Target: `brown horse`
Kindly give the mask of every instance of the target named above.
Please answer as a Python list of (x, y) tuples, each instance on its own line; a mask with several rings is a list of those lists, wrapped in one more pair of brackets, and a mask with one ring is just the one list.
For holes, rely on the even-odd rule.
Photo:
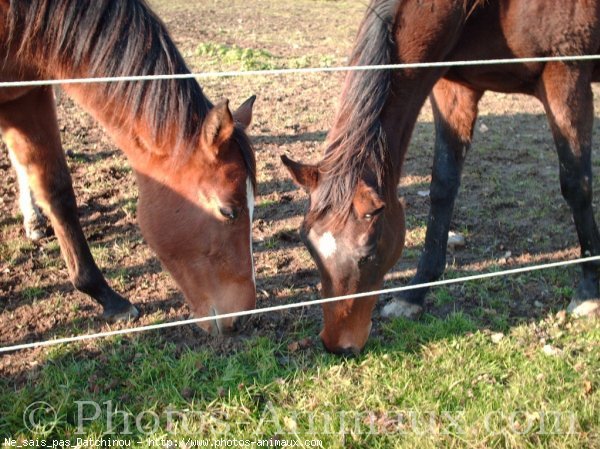
[[(103, 125), (127, 156), (134, 170), (139, 188), (138, 218), (144, 237), (177, 282), (196, 315), (203, 316), (249, 309), (255, 307), (255, 287), (251, 247), (251, 225), (256, 178), (254, 154), (244, 130), (251, 122), (253, 97), (232, 114), (226, 101), (214, 107), (206, 98), (196, 80), (139, 82), (64, 85), (65, 90)], [(189, 71), (162, 23), (143, 0), (0, 0), (0, 81), (130, 75), (183, 74)], [(31, 193), (51, 221), (74, 286), (102, 304), (104, 318), (112, 321), (137, 316), (137, 309), (110, 288), (92, 257), (77, 217), (77, 209), (71, 180), (61, 145), (52, 89), (48, 87), (0, 88), (0, 128), (18, 172), (22, 189), (27, 190), (24, 203), (31, 202)], [(227, 332), (234, 327), (234, 319), (207, 324), (208, 331)]]
[[(525, 93), (536, 97), (544, 104), (559, 155), (561, 190), (572, 211), (583, 255), (600, 255), (600, 240), (592, 209), (591, 131), (593, 118), (591, 82), (600, 79), (600, 65), (592, 62), (568, 63), (554, 62), (465, 67), (358, 72), (348, 74), (335, 124), (329, 134), (324, 158), (316, 165), (305, 165), (283, 159), (293, 178), (310, 193), (310, 206), (300, 231), (320, 270), (324, 296), (348, 294), (380, 288), (385, 274), (399, 257), (403, 246), (405, 227), (403, 209), (398, 200), (396, 190), (406, 150), (418, 113), (430, 92), (434, 112), (436, 133), (435, 154), (431, 188), (431, 207), (424, 251), (413, 284), (437, 279), (445, 268), (448, 230), (464, 159), (470, 145), (479, 99), (486, 90)], [(361, 65), (543, 56), (596, 54), (600, 49), (600, 0), (388, 0), (373, 0), (361, 26), (351, 59), (352, 63)], [(377, 297), (327, 304), (324, 308), (324, 327), (321, 336), (326, 347), (333, 352), (357, 352), (363, 347), (369, 334), (371, 313)], [(583, 277), (571, 308), (583, 313), (599, 313), (598, 263), (583, 264)], [(422, 310), (425, 290), (421, 288), (386, 306), (383, 312), (388, 315), (416, 315)]]

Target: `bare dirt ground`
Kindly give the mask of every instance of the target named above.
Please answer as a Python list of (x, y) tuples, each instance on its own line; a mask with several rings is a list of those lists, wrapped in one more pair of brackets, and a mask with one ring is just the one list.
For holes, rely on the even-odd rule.
[[(448, 254), (448, 276), (578, 257), (576, 237), (569, 211), (560, 194), (556, 155), (542, 107), (534, 98), (489, 93), (483, 98), (472, 151), (468, 159), (451, 229), (466, 235), (467, 248)], [(228, 97), (235, 107), (252, 94), (258, 95), (251, 134), (257, 154), (259, 185), (254, 230), (254, 246), (259, 307), (319, 297), (319, 276), (297, 233), (306, 203), (305, 194), (293, 186), (278, 159), (283, 153), (304, 161), (318, 161), (324, 136), (330, 127), (344, 75), (340, 74), (244, 77), (202, 80), (204, 91), (215, 102)], [(136, 187), (127, 161), (99, 126), (66, 96), (57, 91), (62, 136), (77, 194), (81, 221), (95, 257), (112, 286), (141, 309), (140, 325), (189, 317), (189, 311), (172, 280), (143, 241), (136, 223)], [(268, 63), (284, 66), (288, 60), (300, 65), (344, 64), (365, 6), (361, 1), (314, 1), (237, 0), (226, 2), (208, 1), (156, 0), (152, 2), (194, 72), (236, 68), (239, 61), (222, 61), (197, 54), (198, 45), (207, 44), (268, 51)], [(101, 309), (71, 286), (54, 237), (50, 236), (37, 245), (26, 241), (20, 222), (15, 178), (4, 147), (0, 148), (0, 274), (0, 346), (117, 328), (95, 318)], [(547, 275), (506, 278), (485, 284), (483, 289), (471, 284), (460, 284), (429, 294), (430, 312), (439, 317), (460, 309), (489, 327), (501, 327), (566, 307), (579, 271), (574, 268)], [(421, 194), (428, 189), (434, 136), (430, 107), (426, 103), (415, 130), (399, 192), (406, 202), (408, 231), (405, 253), (389, 275), (388, 286), (407, 282), (416, 267), (424, 236), (429, 199)], [(163, 338), (181, 345), (212, 346), (222, 352), (234, 349), (242, 337), (258, 334), (280, 339), (318, 330), (321, 311), (316, 307), (253, 318), (239, 337), (218, 341), (189, 326), (163, 332)], [(0, 373), (15, 378), (39, 363), (44, 351), (33, 349), (0, 357)], [(600, 159), (594, 152), (596, 174)], [(373, 338), (380, 338), (375, 325)]]

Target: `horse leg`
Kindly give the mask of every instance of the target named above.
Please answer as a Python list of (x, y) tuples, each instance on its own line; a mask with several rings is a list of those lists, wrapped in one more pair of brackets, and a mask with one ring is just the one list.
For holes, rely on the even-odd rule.
[[(432, 179), (430, 187), (430, 209), (424, 247), (418, 266), (416, 274), (409, 285), (416, 285), (437, 280), (443, 274), (446, 264), (446, 254), (449, 228), (456, 196), (459, 188), (463, 163), (471, 144), (473, 129), (478, 114), (478, 103), (483, 93), (441, 78), (435, 86), (430, 97), (433, 110), (436, 133)], [(402, 316), (415, 319), (423, 310), (425, 297), (428, 287), (403, 292), (400, 297), (387, 304), (382, 310), (382, 317), (395, 317)]]
[[(591, 88), (591, 71), (588, 66), (569, 65), (557, 63), (549, 63), (544, 70), (539, 88), (539, 96), (544, 105), (550, 125), (558, 154), (561, 192), (571, 209), (581, 249), (581, 257), (595, 256), (600, 254), (600, 237), (594, 216), (592, 201), (592, 183), (591, 146), (593, 119), (593, 96)], [(575, 296), (567, 309), (575, 315), (600, 315), (599, 262), (582, 263), (582, 276)]]
[(19, 206), (23, 216), (23, 223), (26, 237), (33, 241), (37, 241), (46, 236), (46, 232), (47, 224), (46, 219), (35, 202), (33, 195), (31, 191), (25, 167), (20, 164), (12, 150), (9, 150), (9, 157), (16, 172), (19, 192)]
[(135, 317), (138, 313), (136, 308), (110, 288), (94, 261), (79, 223), (76, 204), (71, 179), (60, 140), (52, 89), (47, 87), (34, 89), (13, 101), (0, 105), (0, 128), (6, 142), (17, 161), (17, 166), (24, 169), (34, 197), (44, 212), (50, 219), (61, 248), (73, 285), (79, 290), (89, 295), (103, 306), (103, 318), (113, 321)]

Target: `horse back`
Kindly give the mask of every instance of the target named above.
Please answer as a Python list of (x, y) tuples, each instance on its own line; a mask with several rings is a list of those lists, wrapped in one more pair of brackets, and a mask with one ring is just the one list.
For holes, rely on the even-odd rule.
[[(477, 60), (597, 54), (600, 49), (600, 0), (497, 0), (484, 2), (467, 17), (465, 25), (456, 45), (446, 59), (450, 60)], [(477, 89), (510, 92), (532, 93), (544, 67), (544, 63), (527, 63), (485, 66), (461, 67), (451, 69), (447, 74), (447, 78), (465, 83)], [(595, 64), (594, 77), (600, 79), (600, 64)]]

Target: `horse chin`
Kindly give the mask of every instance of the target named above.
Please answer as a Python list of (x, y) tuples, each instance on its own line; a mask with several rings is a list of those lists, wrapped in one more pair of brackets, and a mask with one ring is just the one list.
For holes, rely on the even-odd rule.
[(229, 336), (237, 333), (243, 326), (246, 321), (247, 316), (233, 316), (218, 318), (218, 316), (251, 310), (255, 308), (255, 299), (254, 288), (249, 291), (244, 290), (245, 295), (238, 294), (231, 296), (237, 298), (245, 297), (246, 301), (229, 301), (225, 300), (220, 296), (211, 300), (204, 302), (202, 306), (194, 308), (194, 315), (199, 318), (205, 317), (207, 318), (214, 317), (214, 318), (199, 322), (198, 326), (212, 336)]
[[(228, 336), (233, 334), (236, 332), (237, 328), (235, 319), (231, 318), (225, 318), (221, 319), (214, 319), (205, 323), (211, 328), (207, 331), (213, 336)], [(210, 312), (210, 316), (215, 316), (220, 315), (214, 307), (211, 307)]]
[[(368, 340), (372, 328), (371, 313), (376, 298), (362, 298), (354, 301), (364, 301), (364, 306), (358, 310), (354, 309), (350, 316), (329, 322), (326, 321), (323, 329), (320, 334), (321, 340), (326, 350), (331, 353), (344, 356), (358, 356), (364, 348)], [(368, 313), (368, 322), (364, 321), (364, 313)]]
[(372, 323), (369, 323), (368, 330), (366, 334), (367, 336), (363, 342), (354, 343), (339, 341), (335, 344), (331, 344), (331, 342), (328, 342), (327, 337), (325, 330), (323, 330), (320, 334), (321, 341), (326, 351), (331, 353), (337, 355), (345, 357), (358, 357), (364, 348), (372, 327)]
[[(229, 336), (235, 334), (239, 327), (237, 318), (215, 318), (213, 319), (207, 320), (197, 323), (201, 329), (213, 337), (222, 336)], [(198, 318), (209, 317), (214, 317), (221, 314), (212, 306), (208, 315), (204, 314), (202, 316), (198, 315)]]

